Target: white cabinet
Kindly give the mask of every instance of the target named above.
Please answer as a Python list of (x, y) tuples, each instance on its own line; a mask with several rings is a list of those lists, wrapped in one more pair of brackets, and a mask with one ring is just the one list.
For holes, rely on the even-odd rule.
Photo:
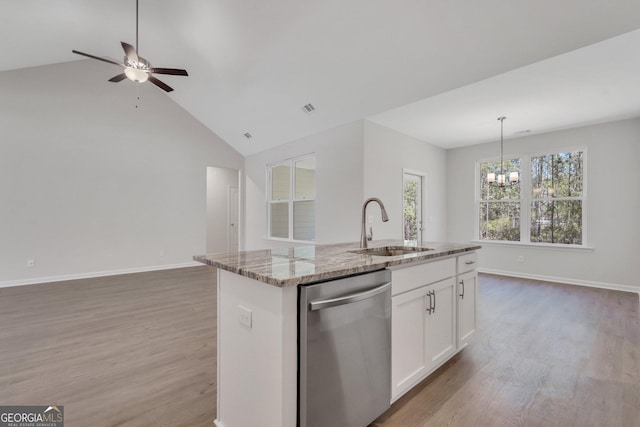
[(416, 265), (393, 268), (392, 272), (392, 297), (399, 294), (452, 277), (456, 274), (456, 258), (450, 258)]
[(426, 339), (427, 371), (432, 371), (454, 354), (456, 350), (456, 293), (455, 279), (451, 278), (426, 287), (431, 294), (428, 298), (428, 303), (432, 305), (430, 311), (426, 311)]
[[(454, 354), (457, 349), (456, 330), (456, 298), (455, 259), (448, 259), (392, 271), (392, 287), (396, 295), (392, 297), (392, 400), (396, 399)], [(443, 276), (448, 278), (433, 283), (433, 277), (441, 280)], [(428, 272), (436, 275), (424, 274)]]
[(457, 323), (457, 347), (460, 349), (466, 346), (470, 337), (476, 331), (477, 315), (476, 311), (477, 299), (477, 276), (476, 267), (477, 257), (475, 251), (469, 254), (463, 255), (457, 257), (457, 309), (458, 316)]
[(477, 259), (477, 255), (474, 251), (468, 254), (457, 256), (457, 267), (456, 269), (458, 274), (470, 271), (474, 271), (476, 268)]
[(459, 349), (467, 345), (469, 337), (476, 331), (477, 315), (476, 311), (477, 291), (477, 274), (474, 270), (458, 276), (458, 295), (457, 297), (458, 305), (457, 309), (458, 313), (458, 341), (457, 345)]
[(476, 303), (477, 275), (475, 271), (476, 261), (475, 252), (432, 262), (406, 267), (397, 267), (392, 270), (392, 401), (396, 400), (446, 361), (467, 344), (468, 339), (476, 330)]
[(392, 298), (392, 378), (391, 388), (392, 400), (396, 398), (427, 374), (426, 333), (426, 311), (428, 306), (427, 287), (425, 286)]
[(392, 399), (398, 397), (422, 379), (456, 352), (456, 314), (455, 281), (453, 277), (431, 285), (421, 287), (392, 298)]

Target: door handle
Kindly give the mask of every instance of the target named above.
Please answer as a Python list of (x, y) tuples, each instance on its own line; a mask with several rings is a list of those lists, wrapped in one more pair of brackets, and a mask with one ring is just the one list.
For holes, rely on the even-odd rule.
[(430, 314), (432, 313), (432, 309), (433, 305), (431, 292), (430, 290), (427, 294), (427, 295), (429, 298), (429, 304), (427, 309), (426, 310), (427, 314), (431, 315)]
[(465, 263), (466, 265), (470, 265), (476, 263), (473, 261), (466, 261)]
[(388, 290), (392, 284), (390, 282), (377, 287), (360, 292), (336, 298), (324, 300), (313, 301), (309, 303), (309, 310), (312, 311), (348, 304), (367, 299), (380, 294)]
[(465, 289), (464, 284), (464, 280), (462, 279), (461, 278), (460, 283), (462, 286), (462, 294), (461, 292), (460, 296), (463, 300), (464, 298)]

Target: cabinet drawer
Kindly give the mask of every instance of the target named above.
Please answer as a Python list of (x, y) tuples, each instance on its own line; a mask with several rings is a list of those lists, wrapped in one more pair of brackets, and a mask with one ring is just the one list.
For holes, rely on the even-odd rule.
[(396, 295), (402, 293), (454, 276), (456, 273), (456, 258), (450, 258), (446, 259), (392, 270), (392, 295)]
[(468, 254), (457, 256), (457, 270), (458, 274), (477, 269), (477, 254), (474, 252)]

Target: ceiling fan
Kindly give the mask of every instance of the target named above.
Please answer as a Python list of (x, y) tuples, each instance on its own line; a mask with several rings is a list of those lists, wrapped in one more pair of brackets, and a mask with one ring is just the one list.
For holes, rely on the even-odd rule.
[(153, 76), (153, 74), (164, 74), (171, 75), (188, 76), (187, 71), (183, 69), (165, 68), (152, 67), (150, 63), (144, 58), (138, 55), (138, 0), (136, 0), (136, 47), (124, 42), (121, 42), (125, 55), (122, 63), (106, 58), (96, 56), (75, 50), (72, 50), (73, 53), (123, 67), (123, 73), (116, 75), (108, 81), (116, 83), (128, 78), (135, 82), (142, 83), (148, 80), (155, 85), (167, 92), (174, 91), (171, 87)]

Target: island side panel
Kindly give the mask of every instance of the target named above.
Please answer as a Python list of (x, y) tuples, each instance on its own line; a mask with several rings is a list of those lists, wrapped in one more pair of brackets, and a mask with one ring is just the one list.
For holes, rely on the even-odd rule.
[[(296, 427), (297, 364), (297, 290), (295, 286), (281, 288), (218, 269), (218, 396), (216, 425), (220, 427), (238, 427), (251, 426)], [(251, 311), (251, 328), (247, 327), (240, 322), (242, 307)]]

